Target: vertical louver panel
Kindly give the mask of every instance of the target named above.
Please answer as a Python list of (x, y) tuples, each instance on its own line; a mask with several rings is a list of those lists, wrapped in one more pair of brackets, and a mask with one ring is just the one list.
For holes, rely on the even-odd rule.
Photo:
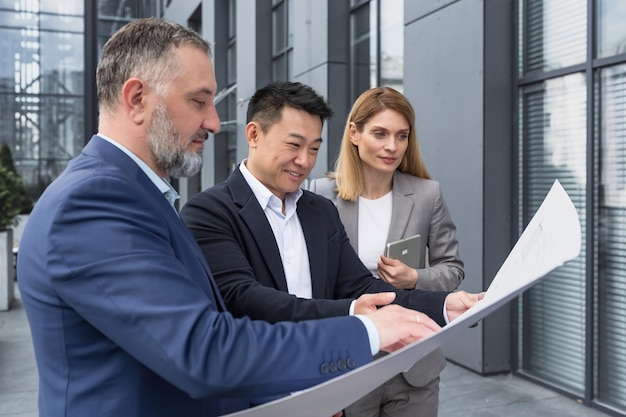
[(599, 137), (601, 166), (599, 184), (600, 191), (598, 198), (600, 218), (598, 223), (599, 227), (598, 255), (596, 260), (598, 275), (597, 281), (598, 297), (597, 342), (596, 396), (601, 401), (620, 408), (626, 407), (626, 215), (626, 65), (603, 69), (599, 74), (598, 90), (595, 95), (599, 112)]
[[(520, 137), (521, 173), (520, 177), (521, 221), (523, 225), (527, 224), (540, 205), (554, 180), (558, 179), (569, 193), (579, 213), (585, 242), (586, 186), (586, 84), (584, 74), (576, 73), (567, 76), (549, 80), (525, 87), (521, 91), (520, 119), (522, 123)], [(579, 257), (553, 272), (541, 283), (523, 295), (522, 350), (522, 368), (524, 372), (578, 395), (584, 394), (585, 368), (585, 304), (586, 300), (585, 271), (585, 245)]]
[(553, 70), (585, 62), (586, 56), (586, 38), (587, 0), (528, 0), (521, 3), (524, 24), (520, 26), (522, 43), (520, 62), (522, 75)]

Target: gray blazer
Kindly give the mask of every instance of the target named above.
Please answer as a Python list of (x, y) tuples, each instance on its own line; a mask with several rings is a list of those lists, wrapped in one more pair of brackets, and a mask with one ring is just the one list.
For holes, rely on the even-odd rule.
[[(452, 220), (438, 182), (419, 178), (396, 171), (393, 178), (392, 203), (392, 212), (390, 228), (387, 238), (387, 243), (420, 233), (421, 237), (421, 253), (427, 255), (421, 257), (416, 288), (427, 290), (451, 291), (457, 289), (464, 277), (463, 263), (459, 256), (459, 246), (456, 236), (456, 228)], [(330, 199), (335, 203), (353, 248), (358, 252), (358, 203), (336, 198), (336, 181), (326, 178), (311, 180), (309, 190)], [(441, 349), (437, 349), (403, 374), (408, 383), (414, 386), (423, 386), (437, 377), (445, 365), (445, 358)]]

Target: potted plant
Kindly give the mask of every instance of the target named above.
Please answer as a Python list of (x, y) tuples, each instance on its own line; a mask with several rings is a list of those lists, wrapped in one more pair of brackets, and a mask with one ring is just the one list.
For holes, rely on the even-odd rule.
[(15, 271), (13, 263), (13, 234), (12, 227), (16, 226), (19, 220), (18, 215), (22, 213), (28, 213), (32, 207), (32, 203), (25, 191), (20, 177), (16, 174), (8, 146), (5, 144), (0, 149), (0, 311), (9, 309), (14, 296), (14, 291)]

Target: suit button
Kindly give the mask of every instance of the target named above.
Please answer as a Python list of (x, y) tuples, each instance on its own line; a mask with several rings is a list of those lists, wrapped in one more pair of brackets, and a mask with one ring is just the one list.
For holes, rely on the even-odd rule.
[(354, 369), (356, 367), (356, 363), (355, 363), (354, 359), (349, 357), (346, 361), (346, 364), (349, 369)]
[(330, 372), (330, 368), (328, 363), (322, 363), (321, 367), (320, 368), (320, 372), (323, 374), (328, 374)]
[(333, 372), (337, 372), (337, 370), (338, 366), (336, 362), (331, 362), (330, 365), (330, 371)]
[(337, 366), (339, 371), (344, 371), (346, 369), (347, 365), (346, 366), (346, 361), (342, 359), (338, 361)]

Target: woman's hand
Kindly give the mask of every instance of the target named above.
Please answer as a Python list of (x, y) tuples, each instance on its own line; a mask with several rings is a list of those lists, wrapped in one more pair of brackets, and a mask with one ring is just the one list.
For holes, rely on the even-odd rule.
[(380, 278), (397, 288), (404, 289), (414, 289), (417, 283), (419, 277), (418, 276), (417, 270), (410, 267), (398, 260), (381, 255), (381, 257), (378, 263), (378, 271)]

